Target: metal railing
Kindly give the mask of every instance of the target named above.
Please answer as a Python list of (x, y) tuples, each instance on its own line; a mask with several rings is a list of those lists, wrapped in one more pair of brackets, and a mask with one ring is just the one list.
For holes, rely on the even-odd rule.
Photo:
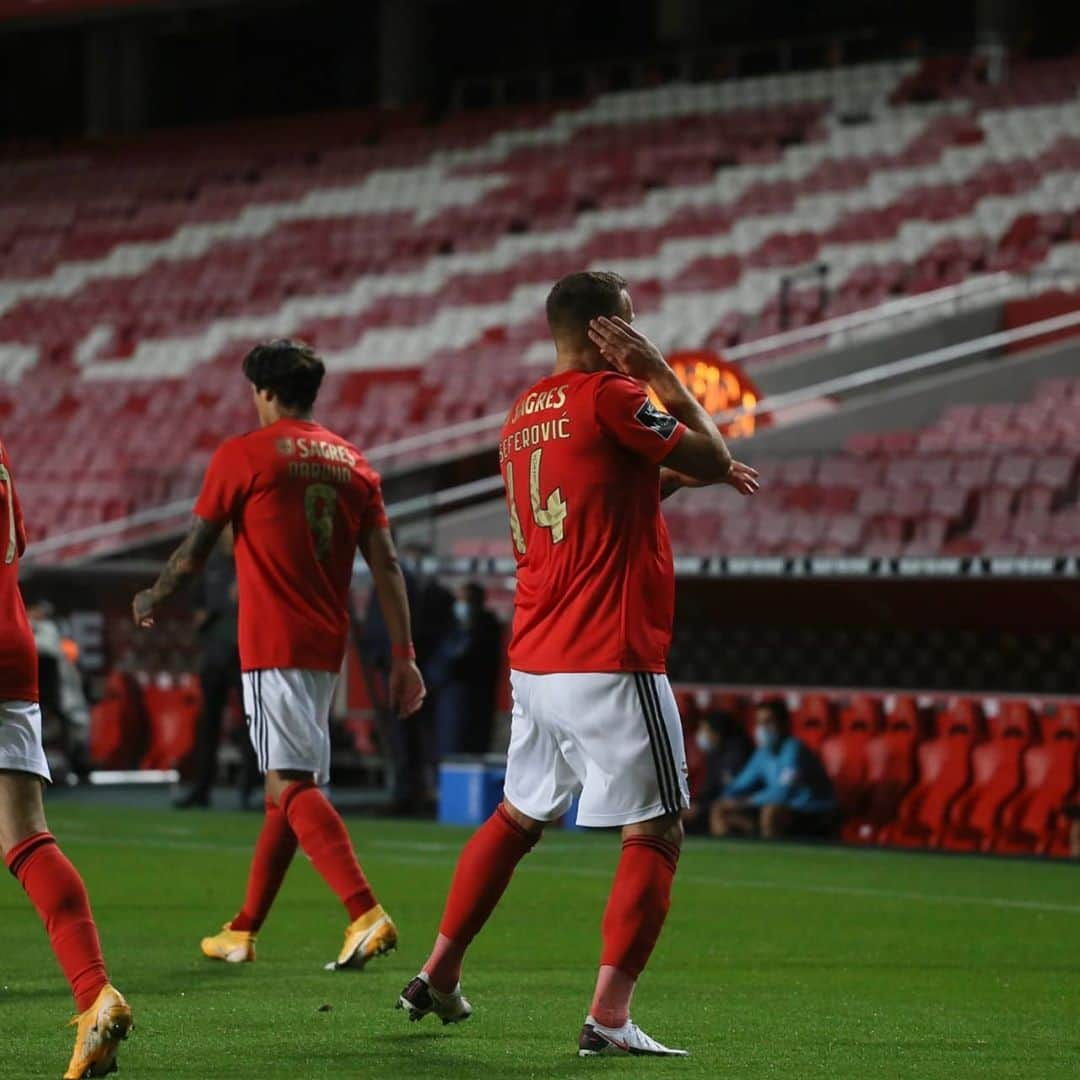
[[(773, 416), (825, 397), (835, 396), (887, 383), (899, 377), (926, 372), (945, 366), (952, 361), (993, 351), (1002, 347), (1066, 330), (1080, 330), (1080, 311), (1075, 311), (1010, 330), (1003, 331), (841, 376), (831, 378), (788, 392), (763, 399), (751, 406), (734, 408), (717, 414), (714, 418), (718, 424), (727, 424), (742, 417), (766, 414)], [(416, 498), (399, 505), (402, 511), (429, 512), (465, 501), (475, 495), (485, 481), (475, 481), (457, 488), (446, 489), (433, 495)], [(492, 492), (502, 492), (501, 477), (489, 477)]]
[[(954, 360), (1062, 330), (1080, 327), (1080, 315), (1078, 311), (809, 385), (799, 389), (763, 399), (751, 407), (731, 409), (715, 417), (720, 424), (763, 413), (772, 415), (822, 397), (848, 392), (908, 374), (928, 370)], [(738, 360), (799, 344), (837, 338), (866, 327), (894, 322), (897, 318), (971, 300), (983, 302), (1005, 290), (1011, 295), (1029, 288), (1026, 277), (1001, 272), (918, 296), (899, 299), (874, 308), (763, 338), (728, 351), (725, 355)], [(71, 549), (123, 536), (131, 532), (189, 516), (193, 500), (188, 498), (135, 512), (129, 516), (47, 538), (34, 544), (28, 562)], [(502, 411), (372, 448), (365, 456), (375, 465), (468, 436), (497, 432), (506, 418)], [(489, 480), (483, 480), (406, 500), (390, 508), (407, 517), (445, 507), (483, 492), (479, 487)]]
[(802, 388), (762, 399), (753, 405), (726, 410), (714, 418), (719, 425), (741, 418), (766, 413), (774, 415), (814, 400), (845, 393), (884, 383), (903, 375), (909, 375), (940, 367), (954, 360), (995, 350), (1004, 346), (1080, 327), (1080, 310), (975, 339), (822, 381)]
[[(895, 323), (913, 316), (921, 317), (950, 308), (956, 311), (1006, 297), (1016, 291), (1026, 291), (1029, 285), (1025, 277), (1007, 272), (1000, 272), (966, 280), (962, 283), (917, 295), (888, 301), (878, 306), (774, 334), (725, 350), (724, 357), (736, 362), (744, 362), (763, 355), (803, 345), (808, 346), (820, 345), (823, 341), (835, 348), (856, 332), (877, 327), (882, 334), (896, 328)], [(422, 433), (373, 448), (364, 455), (375, 464), (462, 438), (499, 430), (507, 413), (503, 410), (468, 421)]]

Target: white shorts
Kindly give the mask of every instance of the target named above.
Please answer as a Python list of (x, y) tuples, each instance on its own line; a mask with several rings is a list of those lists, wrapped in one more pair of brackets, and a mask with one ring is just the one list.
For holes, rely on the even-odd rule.
[(314, 773), (316, 784), (329, 782), (331, 754), (329, 720), (338, 674), (333, 672), (298, 669), (260, 669), (242, 673), (245, 719), (260, 771), (291, 770)]
[(581, 795), (576, 823), (591, 827), (622, 826), (677, 812), (689, 805), (686, 756), (677, 705), (666, 675), (644, 673), (586, 673), (538, 675), (512, 671), (513, 712), (504, 792), (508, 802), (534, 820), (551, 821), (568, 812), (575, 796)]
[(29, 773), (51, 782), (51, 774), (42, 744), (42, 719), (39, 705), (35, 702), (15, 700), (0, 701), (0, 769)]

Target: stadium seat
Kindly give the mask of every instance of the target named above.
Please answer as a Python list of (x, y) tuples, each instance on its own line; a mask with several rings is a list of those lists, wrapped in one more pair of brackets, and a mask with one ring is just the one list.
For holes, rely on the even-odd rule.
[(885, 730), (869, 739), (865, 748), (867, 796), (864, 814), (844, 821), (842, 837), (848, 842), (873, 843), (884, 839), (884, 831), (896, 818), (900, 805), (916, 780), (915, 750), (919, 737), (920, 720), (917, 706), (913, 699), (901, 697), (897, 700), (887, 716)]
[(1021, 782), (1021, 756), (1030, 739), (1030, 717), (1017, 710), (1005, 714), (994, 739), (976, 745), (971, 756), (972, 784), (949, 808), (947, 826), (943, 836), (943, 846), (950, 850), (991, 851), (995, 837), (1001, 808), (1017, 791)]
[(888, 842), (900, 846), (941, 846), (945, 835), (947, 816), (953, 801), (969, 784), (971, 754), (976, 728), (970, 703), (961, 702), (940, 716), (938, 737), (919, 745), (916, 754), (919, 778), (917, 784), (905, 797), (898, 810), (896, 819), (884, 832)]
[[(816, 747), (834, 784), (843, 815), (841, 838), (845, 843), (913, 847), (931, 846), (956, 851), (1004, 852), (1067, 855), (1067, 822), (1061, 811), (1066, 802), (1080, 800), (1077, 748), (1080, 740), (1080, 704), (1056, 703), (1044, 711), (1025, 699), (957, 698), (921, 702), (910, 696), (887, 697), (832, 691), (825, 693), (788, 693), (795, 732), (803, 730)], [(725, 690), (713, 692), (711, 704), (748, 721), (761, 694), (734, 694)]]
[[(101, 446), (87, 466), (85, 494), (35, 500), (34, 537), (65, 532), (191, 494), (213, 445), (251, 422), (234, 370), (240, 342), (272, 332), (308, 338), (330, 353), (334, 369), (323, 394), (329, 414), (348, 401), (351, 376), (402, 386), (341, 414), (350, 438), (368, 447), (393, 438), (405, 422), (435, 427), (506, 406), (544, 344), (543, 292), (554, 276), (601, 258), (633, 261), (636, 300), (663, 346), (737, 345), (779, 328), (778, 269), (814, 259), (832, 266), (838, 285), (825, 310), (814, 291), (793, 290), (788, 313), (793, 327), (999, 267), (1067, 266), (1075, 231), (1071, 179), (1080, 165), (1075, 72), (1046, 60), (991, 87), (932, 72), (904, 89), (912, 63), (883, 63), (753, 78), (608, 93), (572, 105), (454, 114), (431, 127), (407, 111), (376, 110), (311, 125), (215, 132), (211, 146), (181, 135), (40, 152), (0, 170), (4, 298), (0, 306), (0, 375), (19, 389), (1, 402), (7, 442), (27, 481), (56, 488), (34, 447), (47, 438), (58, 454), (84, 458), (91, 420)], [(850, 443), (851, 455), (873, 463), (875, 475), (836, 483), (797, 534), (763, 521), (763, 550), (851, 552), (880, 541), (941, 547), (966, 528), (969, 505), (960, 494), (926, 497), (920, 482), (900, 487), (900, 508), (865, 512), (849, 495), (916, 468), (888, 463), (936, 448), (924, 482), (937, 491), (959, 455), (1002, 449), (1061, 453), (1060, 469), (1037, 465), (1029, 486), (1017, 486), (1017, 463), (999, 463), (993, 484), (956, 482), (956, 490), (1012, 492), (1008, 512), (1068, 509), (1075, 501), (1075, 428), (1016, 408), (1006, 414), (979, 409), (920, 432), (879, 433)], [(184, 374), (194, 370), (203, 426), (194, 449), (146, 388), (167, 377), (179, 415), (191, 404)], [(832, 108), (853, 96), (879, 103), (858, 129), (828, 120)], [(124, 450), (152, 431), (162, 450), (150, 468)]]
[(171, 675), (163, 674), (155, 676), (143, 676), (141, 680), (143, 697), (149, 722), (150, 738), (148, 747), (140, 762), (141, 769), (178, 769), (183, 772), (194, 749), (198, 717), (202, 703), (201, 689), (197, 679), (190, 674), (174, 679)]
[(1078, 780), (1078, 742), (1080, 738), (1080, 724), (1076, 715), (1071, 710), (1056, 722), (1049, 737), (1041, 743), (1031, 746), (1024, 752), (1022, 762), (1023, 782), (1020, 792), (1001, 810), (1001, 826), (993, 844), (994, 850), (1013, 853), (1052, 853), (1061, 842), (1065, 823), (1061, 811), (1067, 799), (1076, 792)]
[(93, 767), (110, 770), (136, 769), (149, 741), (149, 728), (142, 691), (137, 680), (125, 672), (115, 670), (106, 677), (102, 699), (91, 708), (88, 751)]
[[(1002, 406), (949, 406), (932, 428), (907, 434), (895, 450), (889, 434), (868, 434), (860, 449), (856, 439), (842, 456), (775, 458), (758, 464), (770, 481), (751, 507), (726, 515), (706, 496), (667, 511), (674, 548), (692, 554), (743, 553), (897, 556), (1060, 554), (1080, 539), (1080, 518), (1075, 511), (1080, 452), (1051, 454), (1047, 457), (1010, 453), (985, 454), (987, 440), (1023, 416), (1039, 430), (1060, 423), (1061, 410), (1025, 412), (1042, 391), (1037, 387), (1033, 402)], [(957, 452), (952, 443), (969, 434), (980, 453)], [(929, 432), (944, 436), (941, 448), (930, 449), (923, 436)], [(1058, 380), (1065, 398), (1070, 401), (1074, 380)], [(1080, 447), (1080, 431), (1072, 444)]]
[(819, 751), (826, 737), (834, 730), (835, 723), (832, 708), (827, 696), (819, 694), (809, 694), (801, 697), (791, 714), (792, 732), (812, 750)]
[(865, 695), (858, 695), (840, 711), (839, 730), (836, 734), (829, 736), (821, 743), (819, 753), (833, 784), (843, 823), (866, 818), (871, 791), (868, 779), (867, 747), (881, 724), (880, 702)]

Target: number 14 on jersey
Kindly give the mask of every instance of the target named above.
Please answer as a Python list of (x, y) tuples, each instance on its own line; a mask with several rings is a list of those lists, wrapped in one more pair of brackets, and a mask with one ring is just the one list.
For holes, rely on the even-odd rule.
[[(542, 501), (540, 474), (543, 450), (542, 446), (531, 453), (529, 467), (529, 486), (530, 504), (533, 520), (538, 527), (551, 530), (552, 543), (560, 543), (564, 538), (564, 524), (568, 511), (567, 505), (562, 497), (560, 488), (556, 487), (547, 498), (546, 503)], [(519, 554), (526, 554), (526, 542), (516, 505), (513, 461), (507, 461), (505, 477), (511, 532), (515, 548)]]

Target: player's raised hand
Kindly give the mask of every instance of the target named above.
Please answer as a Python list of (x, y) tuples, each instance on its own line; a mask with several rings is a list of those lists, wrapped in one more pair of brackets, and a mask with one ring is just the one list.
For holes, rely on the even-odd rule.
[(402, 657), (393, 657), (389, 679), (389, 704), (398, 717), (405, 718), (419, 710), (426, 697), (426, 689), (421, 672), (413, 660)]
[(759, 475), (757, 471), (750, 466), (738, 461), (733, 461), (729, 472), (722, 482), (732, 487), (740, 494), (745, 496), (755, 494), (760, 489)]
[(646, 337), (618, 316), (612, 318), (602, 317), (591, 320), (588, 333), (591, 341), (596, 345), (603, 357), (619, 371), (639, 380), (647, 380), (658, 371), (667, 369), (667, 364), (660, 350)]
[(151, 628), (154, 624), (154, 601), (152, 589), (145, 589), (135, 595), (132, 606), (133, 618), (136, 626), (142, 628)]

